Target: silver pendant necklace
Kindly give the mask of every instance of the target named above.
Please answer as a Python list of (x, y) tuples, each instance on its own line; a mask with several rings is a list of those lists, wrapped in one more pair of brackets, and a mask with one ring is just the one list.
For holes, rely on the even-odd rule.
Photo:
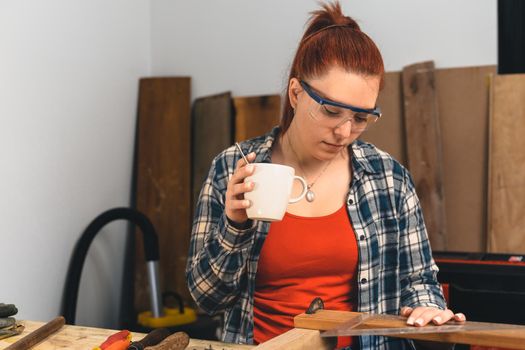
[[(315, 194), (312, 189), (315, 184), (331, 163), (333, 159), (333, 157), (325, 166), (319, 174), (311, 184), (310, 182), (307, 186), (307, 191), (305, 196), (306, 200), (310, 203), (314, 201), (315, 199)], [(306, 178), (306, 181), (308, 181), (308, 176), (302, 165), (296, 152), (291, 143), (291, 141), (289, 136), (288, 134), (287, 140), (288, 138), (288, 143), (297, 160), (297, 162), (302, 172)]]

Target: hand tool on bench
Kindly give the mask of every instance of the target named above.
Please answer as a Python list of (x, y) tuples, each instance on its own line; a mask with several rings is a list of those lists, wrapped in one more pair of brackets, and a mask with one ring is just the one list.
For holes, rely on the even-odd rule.
[(157, 345), (170, 335), (169, 329), (163, 328), (158, 328), (147, 334), (144, 338), (140, 339), (142, 340), (132, 342), (128, 348), (128, 350), (143, 350), (147, 347)]
[(149, 346), (144, 349), (146, 350), (182, 350), (186, 348), (189, 344), (190, 339), (188, 335), (184, 332), (176, 332), (166, 338), (158, 344), (154, 346)]
[(60, 329), (65, 323), (65, 317), (59, 316), (40, 327), (26, 336), (15, 342), (3, 350), (23, 350), (28, 349), (33, 346), (45, 339)]

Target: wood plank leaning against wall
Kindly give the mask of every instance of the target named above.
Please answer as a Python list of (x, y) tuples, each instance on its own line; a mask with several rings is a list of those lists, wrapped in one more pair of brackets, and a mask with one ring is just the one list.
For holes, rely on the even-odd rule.
[(492, 79), (491, 88), (491, 103), (490, 136), (492, 141), (489, 154), (490, 168), (489, 183), (488, 248), (489, 252), (525, 254), (525, 136), (525, 74), (513, 74), (511, 75), (497, 75)]
[[(439, 69), (435, 69), (435, 82), (440, 119), (443, 156), (443, 173), (446, 204), (448, 251), (481, 252), (485, 251), (486, 239), (488, 151), (488, 103), (489, 99), (488, 76), (496, 72), (496, 66)], [(372, 143), (391, 154), (407, 167), (401, 86), (401, 72), (388, 72), (385, 78), (385, 87), (380, 95), (378, 103), (383, 109), (383, 117), (361, 138)]]

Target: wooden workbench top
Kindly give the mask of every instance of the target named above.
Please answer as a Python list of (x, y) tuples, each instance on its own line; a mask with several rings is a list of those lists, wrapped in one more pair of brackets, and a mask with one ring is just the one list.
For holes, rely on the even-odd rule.
[[(65, 325), (58, 331), (31, 349), (38, 350), (54, 350), (58, 349), (81, 350), (90, 350), (104, 342), (109, 336), (117, 332), (117, 330), (78, 326)], [(243, 350), (252, 349), (254, 346), (244, 345), (230, 344), (205, 340), (191, 339), (187, 349), (192, 350)], [(44, 322), (26, 321), (19, 321), (26, 327), (21, 335), (4, 339), (0, 339), (0, 349), (4, 349), (19, 339), (45, 324)], [(132, 333), (132, 340), (141, 340), (145, 335), (140, 333)]]

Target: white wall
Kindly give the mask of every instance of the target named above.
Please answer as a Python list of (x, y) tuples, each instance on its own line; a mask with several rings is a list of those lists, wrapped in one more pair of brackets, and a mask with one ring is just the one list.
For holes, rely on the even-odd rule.
[[(193, 98), (224, 91), (230, 90), (236, 95), (252, 95), (281, 92), (287, 77), (287, 71), (309, 13), (317, 8), (317, 0), (268, 0), (264, 1), (222, 0), (183, 1), (157, 0), (152, 2), (152, 73), (157, 75), (172, 74), (192, 76)], [(363, 30), (375, 40), (383, 54), (387, 71), (400, 70), (403, 66), (423, 60), (433, 59), (438, 67), (451, 67), (496, 64), (497, 56), (497, 0), (484, 1), (472, 0), (432, 0), (428, 1), (410, 0), (385, 1), (381, 0), (341, 0), (344, 12), (357, 20)]]
[[(149, 2), (145, 0), (81, 1), (55, 0), (40, 1), (18, 0), (2, 0), (0, 4), (0, 208), (1, 217), (0, 242), (1, 262), (0, 301), (18, 305), (20, 318), (47, 321), (59, 313), (67, 266), (75, 242), (90, 220), (106, 209), (129, 204), (133, 144), (135, 124), (138, 78), (149, 74)], [(114, 324), (118, 315), (119, 288), (122, 274), (124, 224), (111, 224), (97, 239), (89, 256), (82, 284), (77, 319), (79, 323), (104, 326)]]

